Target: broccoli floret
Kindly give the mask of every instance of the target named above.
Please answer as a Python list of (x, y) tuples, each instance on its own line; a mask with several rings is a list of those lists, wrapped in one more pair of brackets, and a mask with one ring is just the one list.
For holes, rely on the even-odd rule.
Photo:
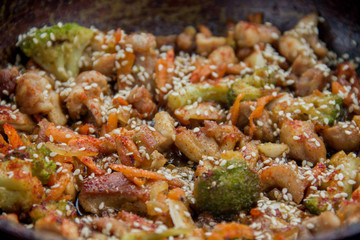
[(31, 167), (30, 163), (15, 158), (15, 159), (8, 161), (0, 162), (0, 208), (4, 211), (28, 211), (32, 206), (34, 204), (41, 202), (44, 196), (44, 190), (40, 182), (37, 178), (32, 177), (31, 171)]
[(222, 215), (223, 216), (230, 216), (237, 213), (242, 210), (247, 210), (255, 203), (259, 196), (260, 192), (260, 180), (257, 175), (257, 174), (250, 170), (246, 163), (241, 160), (228, 160), (224, 166), (219, 166), (202, 174), (195, 182), (194, 193), (197, 208), (201, 211), (206, 211), (211, 213), (216, 216)]
[(34, 222), (35, 222), (40, 219), (49, 215), (51, 215), (55, 212), (57, 212), (57, 214), (62, 211), (63, 215), (66, 215), (68, 211), (67, 210), (66, 208), (67, 204), (66, 200), (59, 200), (61, 201), (44, 202), (41, 204), (34, 206), (29, 213), (29, 215), (33, 221)]
[(329, 164), (332, 165), (337, 168), (338, 167), (340, 168), (340, 172), (344, 178), (339, 181), (342, 181), (343, 185), (339, 186), (337, 183), (336, 185), (339, 189), (339, 190), (344, 192), (348, 194), (348, 198), (350, 198), (353, 191), (353, 185), (348, 182), (351, 181), (355, 181), (357, 173), (358, 173), (358, 169), (360, 166), (360, 158), (355, 155), (354, 153), (349, 153), (348, 155), (343, 151), (341, 151), (331, 156)]
[(255, 100), (265, 95), (269, 94), (270, 90), (264, 89), (264, 87), (269, 84), (275, 84), (276, 80), (271, 72), (265, 68), (256, 70), (252, 75), (247, 75), (243, 78), (238, 80), (232, 84), (227, 94), (228, 100), (231, 105), (235, 100), (239, 93), (245, 93), (243, 100)]
[(80, 26), (74, 23), (68, 23), (61, 26), (57, 25), (49, 27), (44, 27), (40, 29), (32, 29), (20, 43), (20, 48), (27, 56), (32, 58), (33, 60), (47, 71), (55, 75), (58, 80), (65, 81), (72, 77), (76, 77), (79, 71), (78, 62), (85, 48), (89, 43), (94, 33), (91, 29)]
[(32, 175), (38, 178), (42, 183), (42, 184), (46, 184), (49, 180), (51, 175), (55, 173), (56, 169), (56, 164), (52, 161), (46, 158), (48, 157), (51, 151), (44, 145), (38, 147), (34, 144), (29, 141), (25, 136), (22, 136), (22, 140), (23, 142), (26, 147), (24, 151), (25, 155), (24, 157), (28, 157), (28, 158), (32, 159), (31, 165)]
[(323, 198), (318, 195), (309, 195), (305, 200), (304, 198), (304, 203), (305, 207), (309, 210), (310, 213), (318, 215), (322, 212), (326, 211), (330, 203), (328, 198)]
[(281, 102), (275, 105), (273, 112), (278, 115), (281, 111), (287, 113), (292, 113), (292, 118), (300, 120), (314, 120), (326, 125), (333, 125), (336, 119), (341, 118), (342, 114), (342, 110), (343, 100), (339, 96), (332, 94), (324, 95), (326, 94), (319, 95), (314, 94), (301, 98), (297, 98), (289, 102), (287, 101)]
[(167, 106), (172, 110), (188, 105), (192, 104), (200, 98), (204, 101), (215, 101), (223, 103), (227, 103), (227, 98), (226, 96), (229, 89), (227, 82), (223, 81), (216, 81), (214, 82), (204, 82), (196, 84), (189, 84), (185, 86), (178, 91), (169, 94)]

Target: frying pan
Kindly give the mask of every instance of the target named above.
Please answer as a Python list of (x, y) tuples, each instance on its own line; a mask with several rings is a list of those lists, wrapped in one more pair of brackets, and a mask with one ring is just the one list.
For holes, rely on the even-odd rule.
[[(143, 30), (159, 35), (179, 33), (188, 25), (196, 26), (200, 24), (206, 24), (217, 35), (223, 35), (227, 21), (237, 21), (245, 18), (250, 13), (263, 12), (265, 21), (271, 22), (282, 31), (292, 28), (301, 17), (315, 11), (327, 21), (319, 24), (320, 37), (328, 47), (340, 56), (348, 52), (350, 57), (360, 56), (360, 48), (356, 45), (360, 44), (360, 2), (348, 0), (317, 1), (313, 0), (300, 0), (296, 1), (280, 0), (276, 1), (262, 0), (176, 0), (108, 0), (95, 1), (83, 0), (43, 0), (1, 0), (0, 5), (0, 66), (5, 67), (9, 62), (14, 64), (17, 51), (15, 45), (19, 34), (27, 32), (31, 27), (41, 27), (46, 24), (50, 25), (60, 22), (75, 22), (88, 27), (92, 25), (104, 30), (120, 27), (128, 32)], [(35, 233), (23, 227), (17, 226), (0, 219), (0, 238), (5, 239), (57, 239), (54, 235)], [(343, 239), (360, 238), (360, 224), (355, 224), (316, 237), (316, 239)]]

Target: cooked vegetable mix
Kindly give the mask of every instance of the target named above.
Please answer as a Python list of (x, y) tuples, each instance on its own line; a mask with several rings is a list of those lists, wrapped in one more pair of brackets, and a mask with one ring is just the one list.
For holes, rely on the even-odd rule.
[(70, 23), (32, 29), (27, 33), (19, 36), (18, 46), (25, 55), (18, 64), (0, 70), (0, 91), (1, 95), (0, 116), (0, 200), (1, 218), (37, 231), (48, 231), (70, 239), (121, 239), (125, 240), (196, 239), (222, 240), (229, 239), (288, 239), (307, 238), (360, 221), (360, 159), (358, 155), (360, 144), (359, 85), (355, 61), (338, 58), (319, 40), (317, 27), (320, 18), (314, 13), (303, 17), (293, 29), (281, 33), (275, 25), (261, 23), (261, 14), (250, 18), (256, 22), (241, 21), (228, 26), (226, 37), (213, 35), (207, 26), (189, 27), (177, 35), (161, 36), (140, 32), (130, 34), (120, 29), (103, 31)]

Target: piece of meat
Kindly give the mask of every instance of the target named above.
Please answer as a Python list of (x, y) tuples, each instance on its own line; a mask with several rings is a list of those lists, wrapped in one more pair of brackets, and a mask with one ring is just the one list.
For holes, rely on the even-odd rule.
[(97, 126), (101, 126), (103, 122), (101, 111), (101, 108), (103, 104), (100, 98), (101, 93), (108, 91), (108, 86), (106, 78), (104, 75), (96, 71), (86, 71), (79, 74), (75, 80), (76, 84), (72, 89), (70, 93), (65, 100), (68, 111), (71, 118), (76, 119), (80, 119), (82, 115), (84, 115), (89, 112), (91, 112)]
[(116, 172), (114, 173), (93, 178), (89, 178), (85, 180), (79, 195), (79, 202), (85, 211), (98, 214), (109, 209), (118, 210), (124, 210), (142, 214), (146, 213), (146, 207), (145, 202), (148, 198), (148, 191), (144, 188), (140, 188), (130, 181), (121, 173)]
[(221, 46), (213, 51), (209, 56), (208, 59), (213, 63), (219, 66), (220, 65), (225, 64), (226, 66), (230, 64), (235, 64), (237, 61), (237, 57), (236, 59), (235, 53), (233, 48), (229, 46)]
[(171, 47), (175, 48), (177, 36), (175, 35), (169, 35), (167, 36), (156, 36), (156, 45), (158, 49), (161, 49), (162, 46), (173, 46)]
[(93, 62), (93, 70), (97, 71), (107, 76), (111, 76), (116, 73), (115, 64), (116, 58), (116, 54), (109, 54), (107, 53), (97, 59)]
[(157, 57), (156, 48), (156, 40), (155, 36), (149, 33), (134, 33), (125, 37), (125, 47), (131, 46), (135, 55), (135, 61), (133, 69), (134, 76), (135, 78), (135, 82), (144, 86), (151, 92), (153, 93), (155, 88), (155, 82), (153, 79), (153, 74), (155, 71)]
[(259, 172), (259, 176), (262, 182), (263, 189), (266, 190), (276, 187), (287, 188), (288, 192), (292, 194), (292, 199), (298, 204), (303, 200), (305, 190), (307, 186), (306, 180), (300, 178), (299, 173), (290, 166), (285, 164), (279, 165), (273, 165), (269, 167), (264, 168)]
[(279, 40), (279, 51), (288, 61), (293, 62), (299, 55), (308, 56), (315, 59), (314, 52), (320, 59), (326, 56), (328, 51), (322, 42), (318, 38), (318, 32), (317, 28), (318, 20), (318, 16), (315, 14), (309, 14), (300, 20), (297, 24), (293, 29), (286, 32), (284, 34)]
[[(79, 239), (79, 231), (78, 227), (75, 223), (64, 217), (59, 216), (54, 214), (43, 217), (36, 221), (35, 226), (35, 230), (39, 231), (43, 231), (55, 233), (61, 235), (67, 239)], [(53, 238), (56, 239), (58, 238)]]
[(111, 217), (100, 217), (96, 218), (93, 218), (95, 219), (91, 222), (94, 228), (104, 233), (107, 233), (115, 236), (121, 238), (125, 232), (129, 231), (129, 225), (127, 225), (131, 223), (126, 223), (122, 220)]
[(288, 119), (285, 119), (281, 127), (280, 132), (280, 141), (288, 145), (290, 149), (289, 155), (293, 158), (301, 161), (306, 160), (311, 162), (315, 164), (322, 159), (326, 159), (326, 150), (325, 146), (323, 142), (315, 132), (315, 127), (311, 121), (302, 121), (296, 120), (292, 121)]
[(274, 136), (274, 132), (275, 130), (273, 126), (271, 117), (270, 116), (270, 112), (264, 109), (262, 114), (259, 118), (255, 120), (256, 125), (256, 129), (254, 133), (254, 138), (260, 140), (267, 142), (272, 142), (277, 138)]
[(17, 68), (16, 67), (12, 67), (8, 69), (1, 69), (0, 72), (0, 98), (2, 98), (5, 96), (7, 96), (15, 92), (16, 88), (16, 79), (19, 75), (19, 72)]
[(175, 122), (175, 120), (171, 117), (169, 113), (165, 111), (161, 111), (161, 112), (156, 113), (154, 118), (155, 122), (154, 128), (159, 132), (166, 138), (166, 142), (165, 144), (169, 146), (173, 143), (176, 135), (176, 131), (174, 126)]
[(200, 25), (202, 26), (199, 26), (200, 33), (196, 33), (196, 52), (201, 55), (207, 55), (209, 54), (219, 47), (222, 46), (226, 45), (227, 41), (225, 37), (213, 37), (211, 31), (207, 27)]
[(316, 90), (322, 91), (325, 86), (328, 80), (324, 77), (323, 72), (317, 69), (312, 68), (307, 70), (302, 74), (300, 78), (296, 79), (295, 84), (295, 95), (300, 96), (306, 96), (311, 94)]
[(147, 125), (143, 125), (136, 129), (133, 136), (133, 140), (139, 147), (141, 146), (145, 147), (145, 151), (150, 154), (151, 153), (156, 150), (160, 151), (158, 152), (162, 152), (165, 150), (170, 146), (168, 145), (167, 144), (166, 137), (165, 137), (160, 133), (154, 129), (149, 129), (151, 128)]
[(357, 151), (360, 145), (360, 137), (359, 128), (352, 122), (348, 124), (337, 124), (331, 127), (327, 128), (324, 129), (321, 134), (326, 144), (327, 145), (334, 149), (339, 151), (342, 150), (349, 152), (350, 151)]
[[(256, 103), (251, 101), (241, 101), (239, 105), (239, 113), (238, 121), (236, 125), (237, 126), (241, 129), (245, 127), (245, 126), (249, 124), (249, 118), (253, 110), (256, 107)], [(252, 108), (253, 106), (253, 109)]]
[(312, 58), (308, 56), (300, 55), (296, 57), (292, 65), (291, 66), (291, 72), (298, 76), (300, 76), (309, 69), (314, 67), (316, 63), (316, 61)]
[(30, 132), (35, 128), (35, 124), (31, 118), (26, 114), (22, 113), (18, 110), (14, 110), (8, 107), (0, 105), (0, 126), (5, 125), (3, 124), (8, 123), (12, 125), (16, 130), (20, 130)]
[(133, 33), (125, 37), (125, 47), (127, 43), (128, 44), (131, 45), (134, 52), (141, 53), (150, 51), (156, 48), (156, 39), (154, 35), (149, 33)]
[(318, 18), (317, 14), (312, 13), (312, 14), (307, 15), (301, 19), (300, 20), (297, 24), (294, 29), (297, 33), (307, 41), (314, 52), (319, 58), (322, 58), (326, 56), (328, 51), (323, 43), (319, 40), (318, 35), (318, 31), (317, 27), (318, 23)]
[(176, 40), (177, 46), (181, 51), (183, 51), (188, 52), (194, 48), (195, 38), (196, 33), (196, 29), (194, 27), (190, 26), (189, 26), (185, 28), (183, 32), (178, 35)]
[(142, 116), (143, 117), (147, 119), (152, 119), (153, 116), (157, 110), (157, 105), (153, 102), (151, 93), (144, 87), (143, 86), (141, 87), (137, 87), (132, 90), (129, 95), (127, 99), (128, 102), (133, 105), (133, 106)]
[(303, 223), (304, 226), (309, 226), (311, 223), (314, 227), (310, 229), (312, 232), (317, 234), (323, 232), (327, 232), (338, 228), (341, 226), (341, 222), (338, 216), (334, 213), (330, 211), (324, 211), (326, 212), (322, 212), (319, 216), (317, 216), (307, 219), (304, 220)]
[(53, 122), (58, 125), (63, 125), (68, 121), (62, 110), (58, 93), (55, 92), (51, 83), (52, 80), (44, 73), (38, 70), (30, 70), (21, 75), (17, 82), (16, 93), (16, 102), (19, 107), (20, 111), (27, 114), (46, 114), (51, 122)]
[(178, 133), (176, 136), (175, 144), (181, 152), (191, 160), (195, 162), (199, 162), (204, 156), (210, 156), (215, 157), (219, 155), (220, 150), (218, 145), (215, 139), (210, 137), (207, 137), (204, 130), (202, 130), (195, 132), (191, 130), (188, 130), (184, 128), (177, 128)]
[(256, 24), (244, 21), (241, 21), (236, 24), (235, 29), (235, 39), (237, 43), (237, 46), (241, 48), (248, 47), (253, 47), (255, 44), (260, 43), (272, 43), (276, 41), (279, 37), (280, 36), (280, 32), (277, 28), (273, 26), (269, 26), (260, 24)]
[(236, 126), (232, 125), (227, 125), (223, 124), (219, 125), (216, 122), (212, 121), (206, 121), (208, 120), (204, 121), (205, 128), (204, 129), (207, 136), (215, 138), (220, 147), (220, 152), (225, 151), (234, 150), (235, 147), (238, 142), (243, 138), (243, 134)]

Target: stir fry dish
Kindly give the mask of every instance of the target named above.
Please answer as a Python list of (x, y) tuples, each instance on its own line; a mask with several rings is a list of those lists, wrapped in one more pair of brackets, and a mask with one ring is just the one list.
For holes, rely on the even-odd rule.
[(187, 27), (177, 35), (158, 36), (145, 32), (126, 33), (122, 28), (105, 31), (69, 23), (31, 29), (19, 37), (17, 44), (19, 51), (16, 63), (0, 70), (0, 200), (1, 218), (19, 226), (41, 232), (49, 232), (68, 239), (174, 240), (178, 239), (205, 240), (252, 239), (304, 239), (349, 225), (360, 221), (360, 159), (358, 155), (360, 143), (360, 84), (356, 72), (357, 62), (346, 57), (340, 58), (318, 38), (318, 23), (325, 20), (315, 14), (304, 16), (292, 29), (282, 32), (270, 23), (263, 23), (262, 14), (251, 14), (248, 21), (229, 23), (223, 36), (214, 36), (210, 29), (204, 25)]

